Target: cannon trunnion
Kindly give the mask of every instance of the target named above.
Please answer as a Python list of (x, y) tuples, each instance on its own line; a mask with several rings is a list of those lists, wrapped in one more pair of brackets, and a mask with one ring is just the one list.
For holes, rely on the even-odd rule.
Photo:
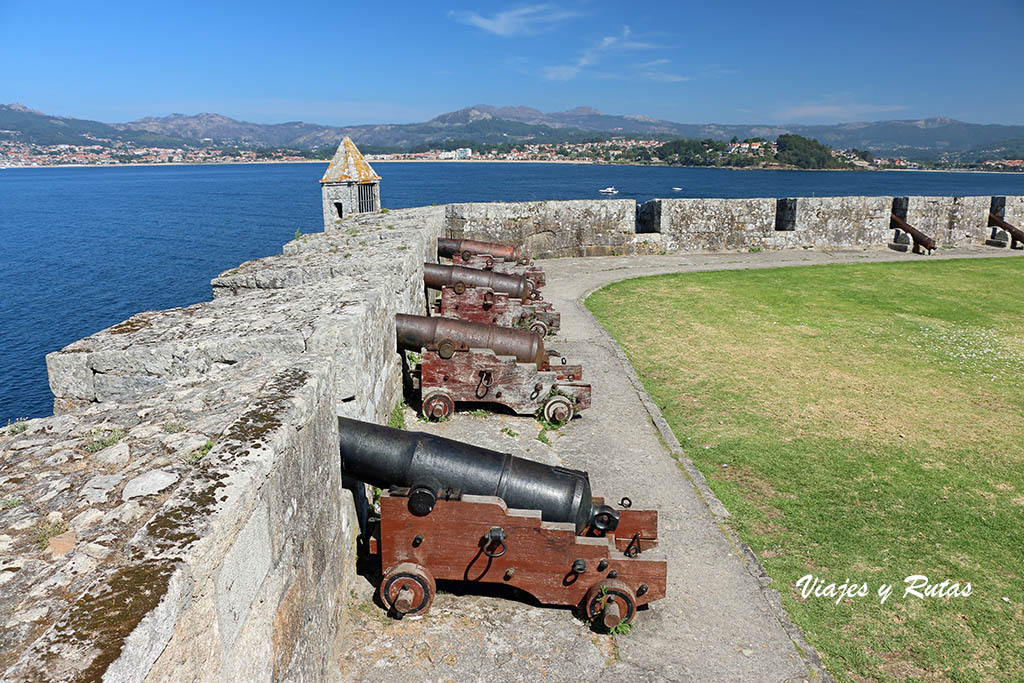
[(502, 404), (519, 414), (536, 414), (555, 424), (565, 424), (576, 414), (590, 406), (591, 386), (582, 381), (582, 366), (564, 363), (552, 363), (540, 337), (530, 331), (456, 320), (399, 314), (395, 317), (399, 348), (421, 353), (419, 365), (410, 369), (414, 387), (420, 389), (422, 403), (421, 412), (428, 417), (439, 419), (452, 415), (456, 401), (472, 401)]
[(340, 447), (343, 471), (355, 479), (390, 488), (380, 496), (380, 520), (373, 520), (364, 531), (368, 551), (380, 557), (382, 577), (378, 592), (383, 604), (397, 616), (422, 614), (429, 609), (436, 593), (436, 579), (510, 585), (525, 591), (544, 604), (582, 607), (587, 617), (610, 628), (631, 621), (641, 606), (666, 596), (667, 564), (664, 558), (648, 552), (658, 547), (657, 511), (631, 509), (631, 502), (624, 497), (617, 509), (591, 496), (587, 473), (554, 467), (431, 435), (398, 430), (339, 417)]

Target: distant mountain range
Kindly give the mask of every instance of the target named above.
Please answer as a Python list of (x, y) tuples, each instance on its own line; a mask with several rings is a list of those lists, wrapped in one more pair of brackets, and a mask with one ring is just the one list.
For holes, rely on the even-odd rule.
[(1024, 126), (971, 124), (942, 117), (919, 120), (897, 120), (826, 125), (761, 125), (683, 124), (640, 116), (614, 116), (586, 106), (549, 114), (526, 106), (499, 107), (478, 105), (439, 115), (425, 123), (365, 125), (334, 127), (302, 122), (263, 124), (240, 121), (216, 114), (182, 115), (146, 118), (126, 123), (106, 123), (49, 115), (16, 104), (0, 106), (0, 140), (13, 139), (40, 144), (109, 144), (115, 141), (150, 146), (219, 145), (305, 149), (334, 148), (343, 136), (349, 135), (366, 151), (404, 150), (433, 143), (460, 141), (492, 144), (529, 141), (543, 143), (575, 142), (624, 135), (639, 135), (670, 139), (675, 137), (725, 139), (758, 137), (773, 138), (788, 132), (814, 138), (831, 147), (866, 149), (879, 156), (896, 154), (917, 159), (933, 159), (945, 153), (955, 158), (992, 157), (1024, 148)]

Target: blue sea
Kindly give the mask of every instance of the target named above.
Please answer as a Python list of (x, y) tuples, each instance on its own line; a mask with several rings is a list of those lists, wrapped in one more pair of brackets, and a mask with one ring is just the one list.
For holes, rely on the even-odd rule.
[[(276, 254), (297, 230), (305, 233), (322, 231), (319, 184), (326, 164), (270, 164), (254, 165), (2, 169), (0, 177), (0, 426), (18, 418), (50, 415), (53, 401), (47, 385), (44, 355), (141, 311), (183, 306), (211, 298), (209, 279), (245, 260)], [(597, 189), (612, 185), (621, 190), (616, 198), (689, 197), (756, 197), (864, 195), (1024, 195), (1024, 174), (880, 172), (768, 171), (524, 163), (442, 163), (380, 162), (373, 164), (382, 178), (382, 206), (393, 208), (461, 202), (600, 198)]]

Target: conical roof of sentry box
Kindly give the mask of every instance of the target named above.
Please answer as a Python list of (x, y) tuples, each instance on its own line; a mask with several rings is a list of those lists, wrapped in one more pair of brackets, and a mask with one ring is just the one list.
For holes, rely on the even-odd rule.
[(320, 180), (320, 184), (348, 182), (366, 183), (379, 181), (380, 178), (365, 159), (349, 136), (345, 136), (341, 142), (324, 175)]

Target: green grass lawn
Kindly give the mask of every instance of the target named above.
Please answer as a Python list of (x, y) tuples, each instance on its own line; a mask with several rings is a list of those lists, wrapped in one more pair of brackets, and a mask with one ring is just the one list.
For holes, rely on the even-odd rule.
[[(594, 293), (586, 303), (624, 349), (683, 446), (733, 516), (729, 524), (762, 560), (790, 615), (823, 656), (827, 667), (839, 680), (1024, 680), (1024, 258), (824, 266), (655, 276), (616, 283)], [(868, 583), (869, 595), (842, 600), (800, 595), (795, 582), (808, 573), (835, 583)], [(973, 586), (971, 596), (918, 598), (904, 594), (904, 579), (911, 574)], [(892, 596), (882, 605), (876, 591), (881, 584), (893, 584)]]

